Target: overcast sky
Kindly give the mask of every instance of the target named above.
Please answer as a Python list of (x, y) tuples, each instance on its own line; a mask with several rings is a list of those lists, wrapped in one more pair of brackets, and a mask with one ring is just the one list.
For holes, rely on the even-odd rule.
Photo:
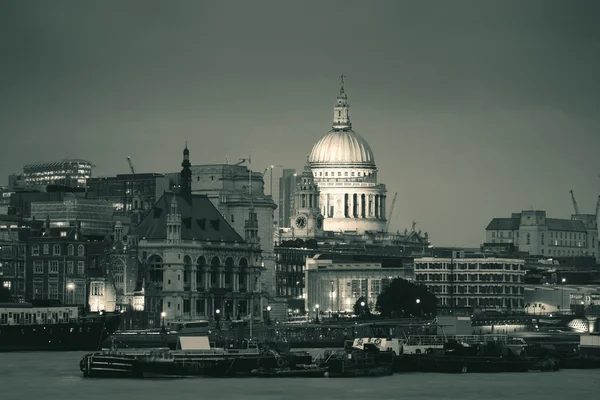
[(0, 3), (0, 184), (26, 163), (70, 157), (89, 159), (97, 165), (95, 176), (129, 172), (125, 158), (130, 155), (139, 172), (179, 171), (183, 145), (187, 139), (193, 164), (220, 163), (252, 154), (253, 168), (260, 171), (272, 163), (300, 169), (315, 142), (330, 129), (340, 73), (345, 73), (354, 129), (369, 142), (375, 154), (380, 181), (388, 185), (388, 210), (394, 193), (399, 192), (391, 228), (402, 230), (417, 220), (417, 228), (428, 232), (434, 245), (478, 246), (485, 239), (484, 230), (491, 218), (533, 208), (546, 210), (552, 217), (568, 218), (573, 210), (568, 191), (573, 188), (583, 212), (593, 213), (600, 186), (600, 76), (600, 1), (397, 1), (94, 1), (13, 1)]

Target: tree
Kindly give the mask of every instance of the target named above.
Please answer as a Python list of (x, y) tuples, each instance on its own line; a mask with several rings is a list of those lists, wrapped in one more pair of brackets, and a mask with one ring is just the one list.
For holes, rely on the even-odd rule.
[(391, 281), (389, 286), (382, 291), (377, 299), (376, 309), (383, 317), (404, 317), (430, 315), (435, 315), (437, 308), (437, 299), (435, 295), (429, 292), (425, 286), (421, 285), (416, 285), (406, 280), (400, 278), (396, 278)]
[(353, 307), (354, 314), (360, 317), (370, 316), (371, 314), (368, 303), (366, 297), (360, 297), (355, 303)]
[(12, 294), (10, 290), (8, 288), (4, 287), (0, 287), (0, 303), (3, 302), (10, 302), (12, 299)]

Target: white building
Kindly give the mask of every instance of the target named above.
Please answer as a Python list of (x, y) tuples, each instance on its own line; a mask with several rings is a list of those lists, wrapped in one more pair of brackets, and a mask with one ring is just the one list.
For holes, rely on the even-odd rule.
[(411, 269), (398, 262), (396, 266), (384, 266), (383, 262), (366, 262), (337, 259), (332, 254), (320, 254), (306, 260), (305, 277), (305, 310), (314, 311), (319, 304), (318, 310), (325, 312), (352, 312), (354, 304), (360, 298), (365, 296), (371, 309), (375, 307), (378, 295), (387, 287), (392, 279), (396, 278), (411, 279)]
[(559, 257), (593, 256), (598, 262), (598, 232), (596, 227), (592, 225), (586, 226), (583, 220), (573, 219), (565, 219), (547, 218), (545, 211), (530, 210), (512, 214), (511, 218), (494, 218), (486, 228), (486, 243), (512, 243), (519, 251), (528, 253), (533, 256)]
[(425, 284), (428, 288), (438, 299), (438, 306), (447, 307), (465, 307), (487, 309), (522, 309), (524, 305), (524, 260), (497, 258), (442, 258), (424, 257), (414, 259), (414, 279), (416, 283)]
[(366, 140), (352, 130), (349, 112), (350, 107), (344, 89), (343, 80), (334, 110), (334, 119), (332, 130), (317, 142), (310, 153), (309, 160), (316, 182), (320, 190), (320, 205), (324, 220), (324, 230), (363, 233), (367, 231), (382, 232), (386, 230), (386, 185), (377, 182), (377, 169), (373, 152)]

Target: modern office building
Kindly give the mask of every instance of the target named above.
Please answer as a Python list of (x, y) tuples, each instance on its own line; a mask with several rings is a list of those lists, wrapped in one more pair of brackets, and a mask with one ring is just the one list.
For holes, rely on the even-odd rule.
[(59, 161), (43, 162), (24, 165), (22, 178), (28, 185), (37, 186), (57, 185), (69, 187), (85, 188), (87, 180), (92, 176), (92, 171), (95, 166), (90, 161), (78, 159), (66, 159)]

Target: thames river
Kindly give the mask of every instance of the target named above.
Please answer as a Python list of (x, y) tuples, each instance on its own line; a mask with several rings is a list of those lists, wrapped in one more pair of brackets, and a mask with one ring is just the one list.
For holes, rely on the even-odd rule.
[(83, 379), (79, 367), (79, 361), (85, 353), (81, 352), (43, 353), (0, 353), (0, 399), (5, 400), (41, 399), (45, 400), (82, 399), (106, 400), (110, 397), (117, 399), (195, 399), (237, 399), (241, 400), (300, 399), (322, 400), (335, 399), (351, 400), (362, 399), (478, 399), (529, 399), (595, 399), (600, 391), (600, 370), (567, 370), (556, 372), (538, 372), (507, 374), (424, 374), (420, 373), (400, 374), (379, 378), (332, 379), (282, 378), (273, 379), (263, 378), (216, 379), (210, 378), (164, 379)]

